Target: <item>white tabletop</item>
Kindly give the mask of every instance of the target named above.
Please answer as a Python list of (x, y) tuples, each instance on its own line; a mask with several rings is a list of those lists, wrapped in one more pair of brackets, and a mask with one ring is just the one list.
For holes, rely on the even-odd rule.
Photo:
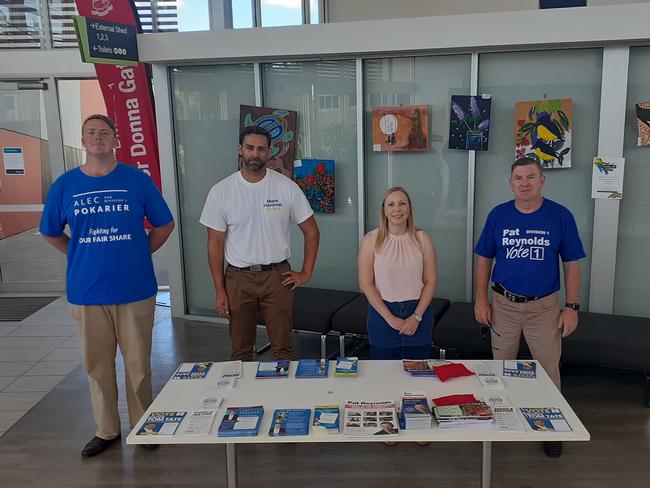
[[(401, 361), (381, 361), (363, 360), (358, 362), (358, 377), (334, 377), (335, 362), (330, 363), (328, 378), (294, 378), (297, 362), (292, 362), (288, 379), (256, 379), (257, 362), (244, 363), (241, 377), (232, 390), (222, 390), (215, 387), (220, 373), (219, 363), (214, 363), (206, 378), (189, 380), (170, 380), (126, 439), (129, 444), (162, 444), (322, 442), (384, 442), (383, 436), (355, 437), (342, 434), (274, 437), (268, 435), (274, 410), (280, 408), (305, 408), (313, 410), (314, 406), (339, 404), (342, 416), (345, 401), (377, 401), (392, 400), (398, 403), (404, 391), (424, 391), (430, 404), (432, 398), (453, 394), (470, 393), (481, 399), (493, 394), (505, 397), (516, 407), (559, 407), (573, 430), (569, 432), (533, 432), (518, 412), (523, 426), (522, 432), (499, 432), (495, 426), (468, 426), (440, 429), (434, 421), (431, 430), (417, 431), (401, 430), (399, 435), (390, 439), (397, 441), (587, 441), (591, 436), (541, 366), (537, 363), (537, 379), (502, 377), (505, 388), (499, 390), (482, 388), (476, 376), (456, 378), (441, 382), (438, 378), (424, 377), (413, 377), (404, 372)], [(264, 416), (257, 437), (220, 438), (215, 434), (227, 407), (260, 405), (264, 406)], [(219, 395), (224, 396), (209, 436), (188, 436), (182, 434), (191, 412), (197, 410), (203, 398)], [(184, 411), (188, 413), (174, 436), (135, 436), (149, 412)], [(495, 374), (501, 375), (503, 361), (491, 361)], [(486, 361), (464, 360), (460, 361), (470, 369), (477, 363)]]

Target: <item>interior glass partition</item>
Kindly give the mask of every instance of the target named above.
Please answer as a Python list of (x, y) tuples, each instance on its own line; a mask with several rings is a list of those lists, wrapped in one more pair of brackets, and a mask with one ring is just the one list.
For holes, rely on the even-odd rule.
[(198, 221), (209, 191), (212, 186), (237, 170), (237, 152), (240, 104), (255, 105), (253, 65), (249, 64), (234, 65), (176, 67), (170, 69), (173, 119), (175, 138), (179, 209), (178, 222), (181, 238), (187, 309), (189, 313), (215, 315), (214, 302), (214, 288), (207, 262), (207, 231)]
[[(264, 106), (298, 111), (297, 143), (295, 159), (310, 158), (335, 160), (335, 213), (317, 213), (316, 217), (320, 230), (320, 246), (315, 273), (308, 286), (349, 290), (358, 290), (356, 267), (358, 244), (358, 198), (356, 112), (356, 64), (354, 60), (289, 63), (272, 63), (264, 65), (263, 74)], [(303, 256), (303, 235), (296, 226), (292, 226), (291, 243), (291, 260), (294, 270), (301, 265)]]
[(650, 317), (650, 303), (647, 298), (650, 293), (650, 262), (646, 252), (650, 245), (650, 202), (647, 197), (650, 186), (650, 146), (638, 146), (639, 138), (635, 104), (650, 101), (650, 46), (630, 48), (624, 146), (625, 167), (623, 197), (620, 204), (613, 313), (617, 314)]
[(580, 302), (584, 310), (588, 308), (588, 295), (590, 278), (591, 246), (593, 231), (593, 204), (591, 193), (592, 158), (597, 155), (602, 71), (602, 49), (583, 49), (576, 50), (541, 51), (485, 54), (480, 56), (479, 82), (479, 93), (492, 95), (490, 140), (488, 152), (477, 152), (476, 165), (475, 220), (474, 241), (478, 240), (488, 213), (494, 206), (513, 198), (508, 182), (511, 165), (515, 158), (515, 117), (514, 108), (517, 101), (569, 98), (573, 100), (571, 167), (562, 169), (549, 169), (545, 170), (546, 182), (543, 193), (547, 197), (567, 207), (575, 217), (587, 257), (581, 261), (581, 285)]
[[(373, 59), (364, 61), (364, 101), (366, 209), (366, 232), (378, 226), (379, 208), (384, 193), (390, 186), (403, 186), (408, 190), (412, 200), (416, 225), (431, 235), (438, 254), (438, 285), (436, 296), (457, 300), (465, 300), (466, 228), (467, 222), (468, 151), (448, 149), (450, 95), (469, 95), (471, 58), (468, 54), (451, 56), (411, 57)], [(383, 152), (374, 150), (371, 123), (371, 111), (375, 106), (427, 105), (430, 149), (422, 152)]]

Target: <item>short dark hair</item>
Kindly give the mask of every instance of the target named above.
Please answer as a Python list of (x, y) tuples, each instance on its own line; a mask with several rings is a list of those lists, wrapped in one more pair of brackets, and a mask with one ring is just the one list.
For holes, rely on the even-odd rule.
[(116, 135), (116, 126), (114, 121), (108, 117), (102, 114), (93, 114), (85, 119), (82, 125), (82, 133), (84, 127), (86, 123), (92, 120), (99, 120), (105, 122), (110, 128), (114, 136)]
[(270, 133), (264, 128), (259, 126), (252, 125), (247, 127), (240, 131), (239, 140), (239, 145), (243, 144), (243, 141), (246, 135), (253, 134), (266, 136), (267, 140), (267, 147), (270, 147), (272, 138)]
[(535, 165), (538, 169), (541, 175), (543, 175), (543, 170), (542, 166), (539, 161), (529, 157), (521, 157), (514, 162), (511, 166), (511, 175), (514, 170), (517, 167), (532, 165)]

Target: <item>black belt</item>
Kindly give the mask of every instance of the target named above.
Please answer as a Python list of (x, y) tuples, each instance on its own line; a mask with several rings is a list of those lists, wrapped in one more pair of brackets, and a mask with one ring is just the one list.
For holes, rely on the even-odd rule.
[(505, 289), (502, 285), (498, 283), (494, 283), (492, 287), (493, 291), (504, 296), (508, 300), (515, 303), (523, 303), (537, 300), (543, 298), (552, 294), (553, 292), (540, 296), (525, 296), (513, 293)]
[(280, 262), (268, 264), (260, 264), (244, 267), (239, 267), (229, 264), (227, 265), (230, 267), (240, 271), (248, 271), (257, 272), (266, 271), (270, 271), (277, 268), (286, 263), (289, 263), (286, 259)]

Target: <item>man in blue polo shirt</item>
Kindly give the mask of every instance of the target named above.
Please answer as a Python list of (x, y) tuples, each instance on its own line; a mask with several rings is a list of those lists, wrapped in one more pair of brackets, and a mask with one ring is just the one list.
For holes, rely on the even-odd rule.
[[(151, 255), (164, 244), (174, 227), (173, 216), (150, 177), (137, 169), (117, 162), (114, 155), (116, 129), (112, 120), (102, 115), (92, 115), (82, 124), (82, 143), (87, 153), (86, 164), (65, 173), (55, 181), (50, 190), (41, 219), (40, 231), (46, 241), (67, 256), (67, 296), (79, 333), (84, 353), (84, 362), (90, 385), (92, 406), (97, 427), (96, 434), (80, 453), (87, 458), (102, 452), (120, 437), (120, 424), (115, 366), (116, 349), (118, 345), (124, 358), (129, 419), (132, 429), (152, 401), (150, 358), (155, 300), (157, 289)], [(148, 235), (144, 228), (145, 216), (153, 227)], [(63, 233), (67, 224), (71, 235)]]
[[(494, 208), (488, 216), (475, 250), (477, 257), (475, 272), (475, 317), (478, 322), (492, 326), (492, 343), (494, 359), (516, 359), (519, 347), (520, 337), (523, 333), (534, 359), (538, 360), (558, 388), (560, 384), (559, 362), (561, 354), (561, 340), (574, 332), (578, 324), (580, 276), (579, 260), (586, 256), (573, 215), (563, 206), (543, 197), (542, 192), (545, 181), (541, 165), (532, 158), (520, 158), (512, 166), (509, 182), (515, 198)], [(565, 306), (560, 310), (557, 293), (560, 288), (559, 257), (564, 264)], [(549, 456), (556, 457), (561, 454), (561, 442), (545, 442), (544, 449)], [(493, 303), (488, 302), (488, 284), (491, 275), (493, 285)]]

